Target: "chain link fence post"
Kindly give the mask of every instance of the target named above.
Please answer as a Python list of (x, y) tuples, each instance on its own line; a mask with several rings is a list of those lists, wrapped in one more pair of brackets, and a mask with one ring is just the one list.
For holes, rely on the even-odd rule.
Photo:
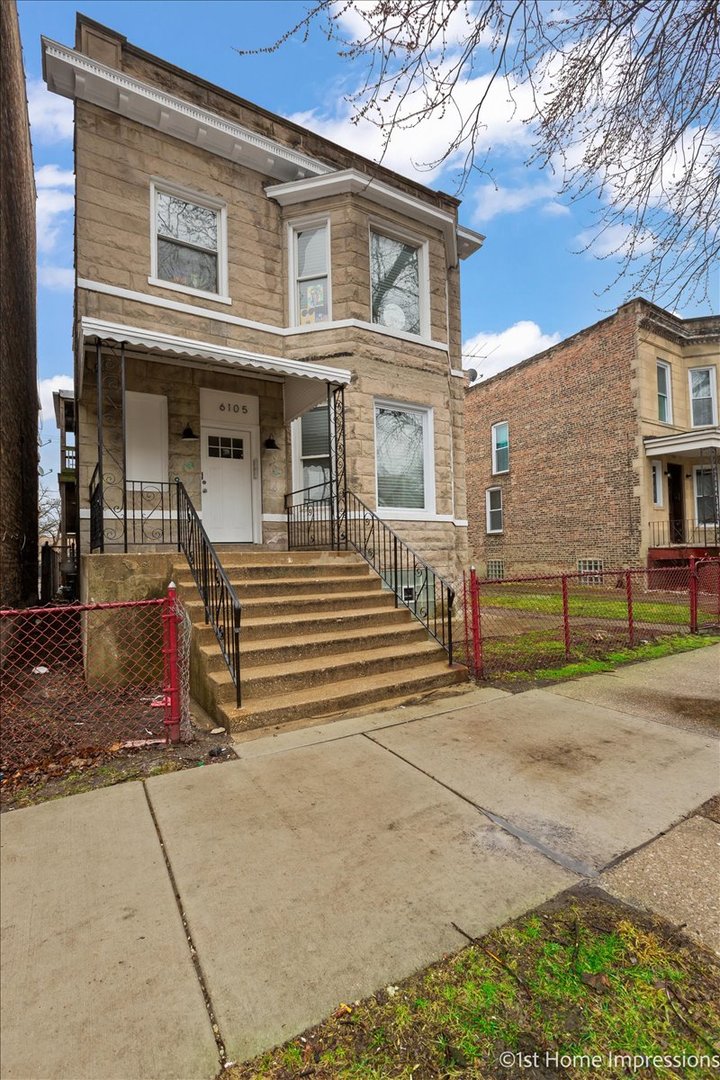
[(171, 744), (177, 744), (180, 739), (181, 705), (180, 694), (180, 675), (178, 659), (178, 626), (180, 619), (177, 610), (176, 584), (170, 581), (163, 607), (163, 645), (165, 682), (164, 691), (166, 738)]

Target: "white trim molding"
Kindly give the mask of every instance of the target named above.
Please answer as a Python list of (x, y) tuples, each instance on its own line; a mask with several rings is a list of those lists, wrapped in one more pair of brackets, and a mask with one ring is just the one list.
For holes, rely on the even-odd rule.
[(695, 455), (701, 450), (714, 448), (720, 450), (720, 426), (698, 428), (689, 432), (657, 436), (645, 436), (643, 441), (647, 457), (655, 457), (675, 455)]
[(41, 37), (43, 76), (50, 91), (65, 97), (86, 101), (128, 118), (281, 181), (332, 173), (332, 167), (222, 117), (215, 113), (169, 94), (50, 39)]
[[(298, 334), (315, 333), (342, 328), (356, 328), (387, 337), (412, 342), (426, 348), (448, 353), (448, 343), (425, 338), (355, 319), (340, 320), (324, 323), (310, 324), (294, 327), (284, 327), (256, 322), (221, 311), (176, 301), (80, 277), (77, 281), (77, 288), (170, 310), (194, 315), (282, 337), (294, 336)], [(166, 282), (158, 282), (162, 287), (168, 287)], [(207, 297), (217, 303), (217, 297)]]
[(459, 258), (465, 259), (481, 248), (485, 236), (464, 227), (458, 227), (453, 213), (442, 210), (419, 198), (401, 191), (356, 169), (346, 169), (284, 183), (268, 186), (265, 194), (283, 206), (292, 206), (314, 200), (348, 193), (360, 195), (394, 213), (398, 213), (442, 232), (445, 242), (447, 264), (451, 267), (457, 266)]

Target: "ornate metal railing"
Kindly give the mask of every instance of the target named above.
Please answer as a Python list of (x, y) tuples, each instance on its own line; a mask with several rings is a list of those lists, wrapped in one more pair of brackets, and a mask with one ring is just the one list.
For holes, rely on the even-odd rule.
[(332, 480), (289, 493), (285, 497), (285, 507), (287, 518), (287, 529), (288, 549), (337, 549), (339, 537), (336, 527), (336, 517), (334, 512), (333, 485)]
[(185, 554), (204, 607), (205, 620), (213, 629), (236, 690), (236, 705), (241, 706), (240, 650), (241, 604), (182, 482), (176, 478), (177, 536), (178, 550)]
[(344, 489), (340, 499), (336, 497), (332, 481), (286, 494), (288, 549), (353, 549), (363, 557), (393, 592), (396, 606), (405, 605), (425, 627), (428, 632), (448, 653), (449, 663), (453, 663), (453, 638), (452, 615), (455, 592), (451, 584), (440, 575), (373, 511), (353, 493)]
[(720, 521), (709, 521), (701, 522), (695, 519), (669, 519), (661, 521), (653, 521), (649, 523), (650, 538), (648, 543), (652, 547), (697, 546), (720, 546)]
[(176, 487), (175, 482), (147, 481), (127, 481), (123, 487), (115, 477), (107, 475), (101, 478), (97, 465), (90, 486), (91, 551), (105, 551), (106, 547), (128, 551), (130, 545), (176, 545), (178, 537)]

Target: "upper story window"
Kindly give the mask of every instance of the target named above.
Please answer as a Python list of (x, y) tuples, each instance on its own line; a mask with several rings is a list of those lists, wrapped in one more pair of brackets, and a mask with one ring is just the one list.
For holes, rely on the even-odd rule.
[(671, 368), (669, 364), (663, 361), (658, 360), (656, 366), (657, 394), (657, 414), (660, 421), (672, 424)]
[(375, 414), (377, 508), (391, 508), (396, 510), (434, 512), (434, 469), (432, 447), (432, 413), (429, 409), (376, 401)]
[(153, 234), (150, 283), (228, 303), (227, 288), (225, 221), (225, 205), (209, 197), (194, 194), (173, 185), (152, 183), (152, 222)]
[(506, 421), (492, 426), (492, 470), (493, 474), (505, 473), (509, 471), (509, 425)]
[(388, 235), (372, 229), (370, 235), (371, 301), (371, 321), (388, 329), (419, 335), (428, 333), (426, 274), (425, 270), (426, 260), (425, 245), (397, 236)]
[(294, 224), (291, 228), (291, 246), (290, 257), (292, 290), (291, 299), (291, 322), (294, 326), (324, 322), (330, 319), (329, 227), (328, 221), (299, 226)]
[(717, 424), (717, 404), (716, 373), (714, 367), (699, 367), (689, 369), (691, 408), (691, 423), (693, 427)]

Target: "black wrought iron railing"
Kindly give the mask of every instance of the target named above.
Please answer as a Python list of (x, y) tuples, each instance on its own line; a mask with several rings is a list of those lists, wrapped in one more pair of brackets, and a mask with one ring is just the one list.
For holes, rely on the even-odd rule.
[(184, 486), (178, 478), (175, 482), (177, 515), (177, 548), (185, 554), (203, 604), (206, 621), (213, 629), (236, 690), (236, 705), (241, 706), (240, 638), (241, 620), (241, 604)]
[(286, 495), (288, 549), (353, 549), (364, 558), (394, 594), (396, 606), (405, 605), (425, 627), (428, 633), (447, 651), (451, 665), (453, 661), (453, 633), (452, 620), (455, 592), (451, 583), (441, 576), (365, 503), (350, 491), (336, 492), (329, 482), (293, 492)]
[(124, 486), (112, 476), (106, 475), (101, 478), (96, 466), (90, 486), (91, 551), (110, 549), (128, 551), (131, 545), (176, 545), (178, 537), (176, 486), (175, 482), (147, 481), (126, 481)]
[(695, 519), (678, 519), (655, 521), (649, 522), (650, 540), (650, 547), (695, 546), (720, 546), (720, 521), (699, 521)]

